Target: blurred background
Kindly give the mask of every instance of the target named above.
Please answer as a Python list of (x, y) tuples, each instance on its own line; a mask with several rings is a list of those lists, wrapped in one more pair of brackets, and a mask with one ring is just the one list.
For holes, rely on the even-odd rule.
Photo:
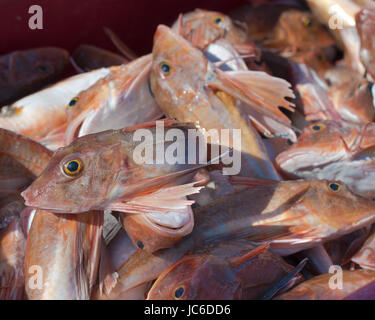
[[(248, 1), (242, 0), (173, 0), (63, 0), (0, 0), (0, 55), (16, 50), (28, 49), (43, 46), (56, 46), (65, 48), (71, 52), (80, 44), (91, 44), (117, 52), (115, 47), (103, 31), (104, 26), (109, 27), (136, 53), (140, 55), (151, 52), (153, 34), (158, 24), (164, 24), (171, 25), (176, 19), (179, 13), (190, 11), (197, 8), (216, 10), (226, 13)], [(43, 30), (31, 30), (28, 25), (29, 19), (32, 15), (28, 13), (30, 5), (40, 5), (43, 10)]]

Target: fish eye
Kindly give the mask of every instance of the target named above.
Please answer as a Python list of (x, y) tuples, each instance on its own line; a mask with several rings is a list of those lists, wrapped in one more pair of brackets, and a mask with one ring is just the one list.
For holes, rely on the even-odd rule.
[(174, 293), (174, 298), (177, 300), (181, 299), (183, 297), (185, 290), (184, 286), (180, 286), (182, 287), (177, 288)]
[(164, 75), (169, 75), (171, 71), (171, 67), (169, 63), (165, 62), (161, 62), (159, 66), (160, 66), (160, 70), (162, 71)]
[(78, 174), (82, 169), (82, 164), (81, 160), (77, 159), (72, 159), (74, 160), (69, 160), (64, 163), (62, 168), (63, 168), (64, 175), (65, 174), (69, 176), (74, 176)]
[(78, 99), (78, 97), (75, 97), (69, 102), (68, 107), (72, 107), (77, 103)]
[(48, 71), (47, 70), (47, 67), (43, 65), (42, 65), (38, 67), (38, 70), (44, 72)]
[(323, 61), (324, 58), (323, 53), (322, 55), (321, 53), (317, 55), (317, 59), (320, 61)]
[(321, 123), (316, 123), (318, 124), (314, 124), (310, 125), (311, 130), (315, 131), (316, 132), (320, 131), (325, 128), (325, 125)]
[(370, 81), (367, 85), (367, 88), (366, 89), (368, 94), (372, 94), (372, 89), (374, 84), (371, 82)]
[(341, 185), (337, 183), (329, 183), (329, 187), (332, 191), (337, 192), (341, 190)]
[(214, 19), (215, 24), (220, 24), (221, 23), (223, 19), (220, 17), (218, 17)]
[(137, 246), (139, 249), (143, 249), (144, 247), (144, 245), (142, 241), (138, 240), (137, 242)]
[(305, 19), (303, 22), (306, 28), (307, 27), (311, 27), (313, 23), (312, 22), (310, 19)]

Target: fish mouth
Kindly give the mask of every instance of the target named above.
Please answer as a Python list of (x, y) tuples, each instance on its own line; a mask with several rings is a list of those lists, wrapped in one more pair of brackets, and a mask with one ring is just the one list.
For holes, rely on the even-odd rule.
[(291, 174), (296, 173), (303, 171), (308, 171), (315, 168), (321, 168), (326, 166), (332, 163), (337, 161), (342, 160), (345, 155), (345, 150), (340, 151), (326, 152), (320, 150), (320, 149), (302, 148), (294, 151), (290, 150), (283, 152), (276, 157), (276, 164), (283, 172)]
[(76, 209), (65, 208), (53, 206), (50, 205), (51, 201), (44, 201), (43, 197), (40, 197), (40, 194), (43, 194), (43, 191), (34, 191), (29, 187), (21, 193), (21, 195), (25, 201), (25, 205), (32, 208), (44, 210), (53, 212), (54, 213), (73, 213), (84, 212), (79, 209), (75, 208)]

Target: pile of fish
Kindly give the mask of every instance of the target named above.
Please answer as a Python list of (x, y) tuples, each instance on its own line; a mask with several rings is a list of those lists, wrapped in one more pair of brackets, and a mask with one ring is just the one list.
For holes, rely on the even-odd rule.
[[(179, 15), (172, 26), (160, 25), (155, 29), (152, 52), (140, 58), (109, 29), (104, 30), (119, 50), (119, 54), (89, 45), (81, 45), (72, 55), (60, 48), (41, 48), (15, 52), (1, 57), (0, 114), (0, 299), (356, 299), (375, 299), (375, 62), (375, 3), (370, 0), (345, 0), (267, 1), (254, 1), (227, 14), (199, 9)], [(239, 130), (240, 143), (213, 138), (203, 153), (189, 147), (189, 131), (195, 129), (202, 133), (212, 130)], [(182, 149), (187, 161), (168, 163), (168, 151), (156, 155), (159, 147)], [(240, 169), (235, 175), (225, 174), (225, 157), (240, 156)], [(141, 144), (151, 148), (152, 162), (138, 162), (135, 156)], [(70, 59), (78, 74), (58, 81)], [(202, 164), (198, 160), (216, 146), (223, 152)], [(157, 133), (161, 124), (166, 135), (181, 131), (183, 139), (169, 140)], [(151, 138), (144, 141), (138, 138), (141, 130), (147, 130)]]

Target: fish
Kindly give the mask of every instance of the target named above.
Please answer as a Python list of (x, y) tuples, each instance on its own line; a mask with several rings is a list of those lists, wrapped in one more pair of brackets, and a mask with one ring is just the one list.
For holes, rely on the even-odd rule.
[(42, 210), (36, 210), (28, 236), (25, 257), (25, 288), (27, 299), (32, 300), (88, 300), (96, 280), (99, 265), (101, 236), (103, 221), (103, 212), (88, 212), (84, 214), (73, 215), (69, 214), (56, 214)]
[(17, 51), (4, 55), (0, 56), (0, 105), (10, 104), (20, 98), (38, 90), (47, 85), (57, 80), (68, 63), (69, 53), (64, 49), (53, 47), (42, 47), (21, 51)]
[(77, 71), (82, 72), (87, 72), (102, 68), (106, 68), (111, 67), (117, 65), (125, 64), (130, 61), (124, 57), (101, 48), (95, 46), (82, 44), (72, 54), (71, 60)]
[(374, 93), (374, 84), (366, 79), (356, 79), (353, 77), (352, 81), (343, 84), (337, 87), (334, 86), (330, 88), (329, 94), (333, 104), (340, 116), (345, 121), (360, 123), (370, 123), (375, 120)]
[(11, 193), (22, 191), (43, 171), (53, 152), (42, 145), (26, 137), (8, 130), (2, 129), (0, 127), (0, 198), (3, 196), (7, 197)]
[(106, 290), (100, 290), (100, 286), (96, 286), (92, 295), (90, 299), (99, 300), (144, 300), (148, 291), (150, 287), (150, 283), (148, 282), (142, 284), (137, 287), (125, 291), (115, 290), (119, 287), (116, 287), (118, 274), (117, 272), (123, 263), (124, 263), (137, 251), (138, 247), (133, 243), (131, 239), (127, 234), (122, 228), (110, 242), (106, 248), (108, 253), (109, 258), (112, 265), (112, 272), (115, 273), (116, 281), (110, 284), (115, 287), (106, 288)]
[(365, 269), (374, 270), (375, 272), (375, 233), (373, 228), (369, 236), (361, 248), (351, 259), (353, 262), (361, 266), (361, 268)]
[(280, 279), (294, 268), (287, 264), (282, 258), (268, 250), (266, 245), (255, 247), (246, 241), (220, 243), (190, 255), (186, 255), (180, 260), (160, 275), (153, 285), (148, 293), (147, 300), (245, 300), (258, 299), (272, 284)]
[[(328, 273), (326, 274), (317, 276), (309, 280), (302, 282), (291, 290), (275, 298), (277, 300), (342, 300), (349, 297), (357, 291), (372, 283), (375, 279), (375, 272), (368, 270), (342, 270), (342, 289), (337, 289), (337, 275)], [(334, 282), (334, 288), (330, 287), (330, 282)], [(330, 280), (333, 276), (333, 281)]]
[(292, 8), (303, 9), (300, 2), (297, 1), (285, 3), (274, 3), (274, 0), (270, 6), (270, 3), (265, 3), (258, 6), (255, 6), (253, 2), (237, 8), (230, 12), (229, 16), (235, 21), (239, 21), (246, 24), (247, 34), (247, 38), (258, 43), (273, 37), (274, 28), (277, 23), (281, 13)]
[(246, 239), (256, 245), (269, 243), (271, 251), (279, 255), (286, 256), (307, 249), (347, 234), (371, 224), (375, 219), (375, 203), (354, 194), (343, 185), (337, 182), (321, 180), (309, 181), (272, 181), (239, 177), (235, 183), (245, 187), (203, 206), (194, 208), (194, 217), (195, 223), (193, 231), (172, 247), (151, 253), (139, 248), (133, 254), (117, 271), (119, 275), (115, 291), (120, 292), (125, 291), (155, 279), (162, 273), (185, 256), (206, 245), (217, 241)]
[[(66, 125), (66, 107), (71, 99), (77, 95), (81, 91), (86, 89), (98, 80), (108, 74), (109, 69), (99, 69), (94, 71), (73, 76), (42, 90), (25, 97), (8, 106), (2, 108), (0, 114), (0, 128), (10, 130), (38, 141), (44, 140), (44, 143), (48, 145), (48, 139), (51, 140), (49, 145), (54, 146), (51, 136), (62, 127), (64, 129)], [(61, 144), (56, 145), (61, 147)]]
[(290, 64), (292, 80), (292, 84), (297, 92), (297, 101), (296, 105), (297, 107), (305, 117), (306, 121), (323, 120), (330, 120), (341, 121), (342, 119), (335, 107), (329, 95), (329, 88), (326, 82), (311, 68), (305, 64), (294, 62)]
[(252, 43), (247, 41), (246, 30), (243, 25), (234, 21), (230, 17), (218, 12), (200, 9), (196, 9), (193, 11), (180, 15), (179, 19), (173, 24), (172, 29), (185, 39), (192, 43), (193, 46), (201, 50), (205, 50), (209, 45), (220, 39), (224, 39), (233, 45), (237, 52), (241, 54), (254, 54), (254, 56), (259, 56), (259, 49)]
[(375, 50), (375, 46), (372, 40), (373, 34), (373, 30), (375, 30), (375, 7), (371, 8), (367, 7), (360, 10), (355, 16), (356, 26), (360, 41), (360, 51), (359, 55), (361, 61), (365, 67), (367, 72), (371, 75), (373, 82), (375, 79), (374, 56)]
[(354, 192), (362, 196), (374, 199), (375, 193), (374, 194), (375, 187), (372, 181), (374, 173), (373, 166), (373, 137), (375, 128), (373, 124), (362, 124), (340, 123), (333, 121), (318, 121), (312, 123), (307, 127), (303, 131), (297, 142), (276, 157), (276, 165), (284, 176), (307, 179), (327, 179), (338, 180), (344, 183)]
[[(202, 165), (202, 156), (195, 152), (194, 158), (189, 160), (192, 164), (188, 164), (188, 152), (198, 151), (198, 144), (192, 147), (187, 148), (188, 130), (195, 128), (190, 124), (181, 124), (173, 120), (162, 121), (143, 124), (118, 130), (109, 130), (84, 136), (75, 140), (69, 145), (56, 151), (42, 174), (22, 193), (27, 205), (59, 213), (75, 213), (93, 210), (111, 210), (125, 212), (139, 213), (151, 208), (156, 212), (158, 207), (165, 208), (178, 209), (186, 204), (185, 200), (175, 201), (180, 197), (198, 191), (188, 182), (184, 187), (176, 186), (175, 192), (170, 186), (172, 181), (183, 180), (200, 168), (209, 165), (206, 160)], [(177, 141), (178, 148), (184, 152), (183, 157), (179, 156), (177, 163), (171, 166), (170, 161), (177, 161), (175, 158), (169, 159), (168, 153), (162, 152), (170, 146), (175, 147), (165, 136), (170, 131), (174, 133), (178, 130), (184, 134), (184, 139)], [(147, 134), (148, 141), (142, 144), (141, 139), (143, 134)], [(167, 132), (156, 135), (157, 129), (161, 130), (162, 126)], [(167, 194), (162, 194), (160, 189), (167, 188)], [(156, 159), (161, 153), (163, 158), (156, 163)], [(146, 156), (142, 157), (143, 150), (147, 150)], [(153, 192), (157, 192), (157, 198), (153, 198)], [(140, 202), (135, 201), (138, 196)], [(157, 150), (160, 146), (165, 148)], [(158, 200), (162, 201), (158, 206)]]
[(330, 34), (316, 18), (314, 15), (309, 12), (294, 9), (290, 9), (281, 13), (277, 23), (274, 28), (273, 37), (262, 42), (262, 46), (269, 48), (280, 49), (282, 50), (281, 55), (286, 57), (295, 55), (298, 50), (308, 50), (312, 47), (318, 48), (322, 48), (334, 45), (334, 40)]
[[(366, 123), (372, 122), (374, 115), (374, 94), (373, 83), (344, 67), (335, 67), (328, 70), (325, 74), (325, 79), (319, 76), (316, 72), (306, 65), (301, 63), (291, 63), (293, 81), (292, 81), (298, 93), (299, 101), (297, 105), (305, 115), (307, 121), (322, 120), (333, 120), (339, 122)], [(350, 77), (346, 75), (347, 71), (350, 75)]]
[(371, 226), (366, 227), (356, 231), (334, 240), (326, 242), (323, 246), (326, 248), (327, 252), (331, 258), (333, 265), (339, 265), (343, 267), (349, 267), (350, 263), (352, 257), (356, 255), (363, 246), (367, 238), (368, 238)]
[(65, 111), (67, 119), (67, 126), (65, 130), (65, 144), (67, 145), (72, 142), (75, 138), (92, 133), (113, 129), (118, 129), (131, 126), (142, 123), (156, 120), (163, 115), (149, 89), (148, 82), (151, 60), (151, 55), (146, 55), (127, 64), (109, 68), (105, 77), (103, 77), (88, 88), (77, 95), (72, 97), (70, 101), (66, 103)]
[(0, 229), (0, 300), (19, 300), (23, 299), (25, 282), (24, 275), (24, 256), (26, 244), (26, 239), (20, 217), (15, 215), (5, 228)]
[(360, 59), (360, 39), (357, 31), (355, 18), (357, 13), (361, 10), (361, 7), (351, 0), (306, 0), (307, 3), (314, 15), (321, 23), (325, 25), (336, 40), (336, 44), (340, 49), (344, 51), (344, 59), (340, 62), (359, 74), (364, 74), (365, 69)]
[[(236, 107), (234, 99), (242, 100), (251, 105), (249, 113), (256, 112), (257, 119), (251, 118), (261, 126), (269, 120), (283, 126), (294, 134), (293, 130), (288, 128), (290, 121), (276, 106), (281, 106), (291, 109), (284, 96), (294, 97), (289, 87), (289, 83), (284, 80), (267, 75), (263, 72), (249, 71), (223, 71), (219, 70), (206, 60), (202, 52), (195, 48), (187, 41), (165, 26), (159, 25), (154, 37), (153, 60), (151, 74), (151, 89), (159, 106), (168, 117), (175, 118), (182, 122), (186, 121), (192, 123), (203, 131), (226, 129), (241, 129), (241, 150), (232, 145), (237, 150), (242, 152), (241, 167), (241, 173), (251, 176), (256, 175), (260, 177), (278, 177), (270, 162), (265, 149), (256, 133), (241, 115), (240, 110)], [(279, 91), (267, 92), (266, 85), (278, 87)], [(220, 144), (216, 138), (212, 143)], [(256, 83), (263, 83), (258, 88)], [(275, 117), (276, 113), (280, 118)]]

